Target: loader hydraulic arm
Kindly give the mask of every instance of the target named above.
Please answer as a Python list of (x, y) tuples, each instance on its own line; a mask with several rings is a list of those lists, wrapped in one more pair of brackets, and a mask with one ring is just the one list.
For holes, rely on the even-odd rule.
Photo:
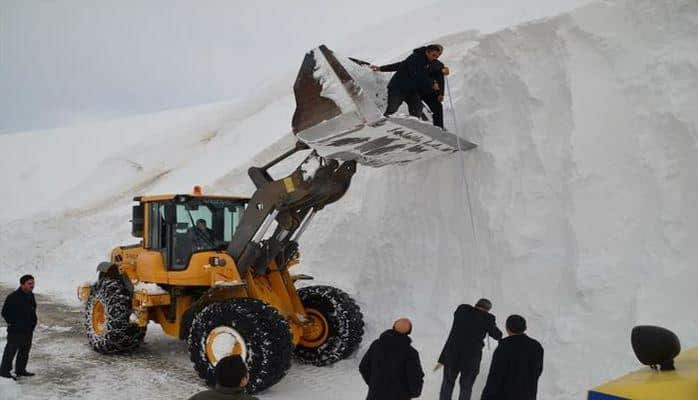
[[(262, 167), (252, 167), (247, 171), (257, 189), (250, 200), (240, 223), (228, 247), (228, 251), (234, 259), (241, 274), (245, 274), (253, 266), (256, 274), (263, 274), (271, 260), (277, 259), (277, 264), (281, 266), (296, 253), (298, 239), (314, 214), (325, 206), (336, 201), (344, 195), (356, 170), (356, 161), (346, 161), (340, 164), (337, 160), (322, 158), (314, 151), (289, 175), (282, 179), (274, 180), (269, 174), (269, 169), (299, 151), (309, 149), (303, 142), (298, 142), (296, 146)], [(265, 239), (265, 235), (275, 220), (277, 225), (273, 233)]]

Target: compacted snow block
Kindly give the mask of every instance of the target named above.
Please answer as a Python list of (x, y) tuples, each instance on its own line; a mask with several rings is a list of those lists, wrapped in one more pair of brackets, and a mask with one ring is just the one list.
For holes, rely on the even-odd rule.
[(294, 86), (297, 107), (292, 122), (294, 132), (299, 139), (324, 157), (344, 161), (353, 160), (360, 164), (375, 167), (393, 164), (402, 164), (450, 153), (472, 149), (477, 145), (418, 118), (401, 115), (383, 116), (387, 94), (386, 90), (387, 82), (386, 75), (372, 72), (366, 65), (340, 57), (323, 45), (306, 54)]

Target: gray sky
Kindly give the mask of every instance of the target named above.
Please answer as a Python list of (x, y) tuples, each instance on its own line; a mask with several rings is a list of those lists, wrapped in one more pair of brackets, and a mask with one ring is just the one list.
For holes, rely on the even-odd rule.
[(277, 1), (199, 0), (123, 0), (119, 1), (91, 0), (0, 0), (0, 133), (63, 126), (107, 118), (242, 97), (264, 82), (299, 66), (305, 51), (323, 42), (330, 43), (381, 20), (433, 2), (428, 0), (356, 0), (346, 1), (310, 0)]
[(265, 84), (290, 76), (299, 66), (305, 52), (321, 43), (359, 57), (372, 56), (385, 61), (385, 54), (375, 49), (394, 49), (389, 56), (395, 57), (426, 41), (457, 30), (478, 29), (486, 31), (501, 28), (523, 21), (568, 10), (590, 0), (278, 0), (272, 1), (206, 0), (0, 0), (0, 133), (51, 128), (167, 109), (246, 97)]

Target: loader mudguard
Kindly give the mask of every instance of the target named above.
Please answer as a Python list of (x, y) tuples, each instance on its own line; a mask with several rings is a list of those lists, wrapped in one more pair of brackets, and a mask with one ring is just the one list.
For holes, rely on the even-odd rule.
[(180, 324), (179, 336), (180, 340), (185, 340), (188, 338), (190, 329), (195, 316), (208, 305), (222, 300), (215, 297), (223, 291), (234, 289), (230, 286), (225, 286), (223, 287), (213, 287), (209, 289), (195, 301), (192, 303), (182, 316)]
[(121, 279), (129, 292), (133, 293), (134, 289), (133, 285), (129, 278), (125, 275), (121, 275), (119, 272), (118, 265), (112, 262), (100, 262), (95, 270), (98, 272), (98, 277), (100, 280), (104, 278), (114, 278)]
[(118, 275), (118, 267), (115, 263), (111, 262), (100, 262), (95, 270), (99, 273), (100, 277), (103, 276), (114, 276), (114, 277)]

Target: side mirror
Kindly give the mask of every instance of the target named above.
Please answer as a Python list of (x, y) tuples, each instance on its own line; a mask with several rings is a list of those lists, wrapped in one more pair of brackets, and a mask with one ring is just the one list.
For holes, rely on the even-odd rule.
[(137, 204), (132, 207), (132, 220), (131, 218), (132, 225), (132, 236), (139, 238), (143, 238), (144, 222), (144, 207), (142, 203)]
[(177, 220), (176, 213), (176, 205), (173, 203), (168, 203), (164, 205), (164, 219), (165, 223), (169, 225), (173, 225), (176, 224)]

